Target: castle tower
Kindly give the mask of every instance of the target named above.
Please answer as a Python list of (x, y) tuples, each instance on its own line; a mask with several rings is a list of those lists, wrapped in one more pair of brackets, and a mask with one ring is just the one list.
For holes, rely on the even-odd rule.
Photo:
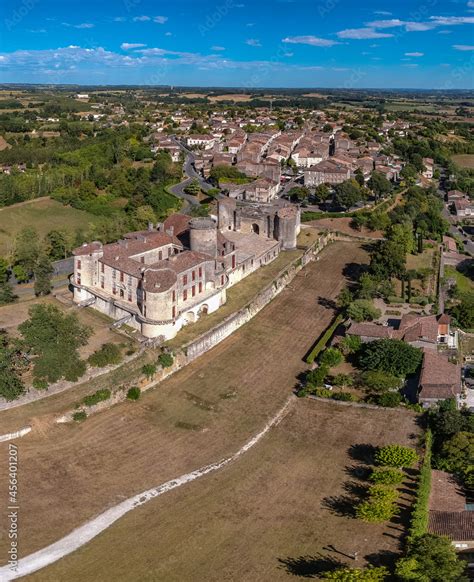
[(276, 230), (278, 239), (281, 243), (282, 250), (291, 250), (296, 248), (297, 244), (297, 238), (300, 228), (300, 213), (299, 208), (295, 206), (285, 207), (278, 210), (276, 218), (276, 223), (277, 227)]
[(190, 247), (191, 251), (195, 251), (209, 255), (213, 257), (217, 257), (217, 225), (211, 218), (206, 217), (202, 218), (194, 218), (189, 221), (190, 229)]

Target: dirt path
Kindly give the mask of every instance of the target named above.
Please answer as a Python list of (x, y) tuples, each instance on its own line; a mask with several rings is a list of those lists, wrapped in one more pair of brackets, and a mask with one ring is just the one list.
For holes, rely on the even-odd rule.
[[(319, 260), (307, 266), (284, 291), (252, 320), (219, 345), (142, 397), (138, 402), (124, 402), (79, 424), (53, 426), (49, 419), (80, 400), (74, 391), (1, 413), (3, 432), (31, 424), (35, 430), (18, 441), (22, 533), (20, 556), (28, 555), (66, 535), (75, 528), (123, 500), (200, 466), (205, 466), (239, 448), (285, 403), (297, 382), (297, 376), (307, 368), (302, 358), (333, 317), (332, 303), (361, 263), (368, 262), (367, 254), (358, 245), (351, 243), (333, 243), (322, 252)], [(0, 514), (0, 556), (6, 556), (8, 540), (5, 529), (8, 485), (6, 465), (8, 448), (6, 443), (0, 443)]]
[(295, 398), (293, 395), (274, 417), (266, 423), (265, 427), (235, 453), (231, 456), (183, 475), (153, 488), (138, 494), (116, 505), (74, 530), (70, 534), (51, 545), (35, 553), (20, 560), (16, 569), (12, 571), (8, 566), (0, 567), (0, 580), (7, 582), (34, 572), (56, 561), (78, 549), (97, 536), (128, 512), (165, 493), (189, 483), (212, 472), (216, 471), (237, 460), (260, 441), (272, 427), (278, 424), (285, 416)]

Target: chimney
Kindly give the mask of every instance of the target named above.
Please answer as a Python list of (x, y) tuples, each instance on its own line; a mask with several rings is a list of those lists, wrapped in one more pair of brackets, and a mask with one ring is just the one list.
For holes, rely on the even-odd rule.
[(166, 230), (166, 233), (170, 236), (174, 236), (174, 228), (175, 227), (171, 226)]
[(157, 223), (156, 224), (156, 229), (158, 232), (162, 232), (163, 230), (163, 223), (159, 222)]
[(148, 222), (148, 231), (153, 231), (154, 227), (153, 223), (152, 222)]

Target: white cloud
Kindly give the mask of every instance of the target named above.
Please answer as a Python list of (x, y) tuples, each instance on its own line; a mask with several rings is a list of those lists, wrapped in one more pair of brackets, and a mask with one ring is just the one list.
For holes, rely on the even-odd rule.
[(470, 8), (474, 8), (474, 1), (468, 1), (467, 3), (467, 7)]
[(148, 16), (144, 15), (140, 16), (138, 16), (133, 18), (133, 21), (136, 22), (144, 22), (149, 21), (152, 19)]
[(474, 17), (470, 17), (466, 16), (458, 17), (453, 16), (449, 17), (431, 16), (430, 19), (432, 21), (438, 26), (446, 26), (468, 24), (474, 24)]
[(260, 40), (251, 38), (252, 39), (247, 39), (245, 42), (247, 45), (255, 47), (260, 47), (262, 46)]
[(126, 18), (124, 17), (116, 17), (112, 20), (115, 22), (125, 22), (126, 20)]
[(168, 17), (164, 16), (156, 16), (153, 18), (153, 22), (160, 24), (164, 24), (168, 21)]
[(172, 33), (168, 31), (168, 32), (165, 33), (165, 36), (172, 36)]
[(334, 45), (340, 44), (339, 42), (332, 40), (325, 39), (314, 36), (308, 35), (310, 36), (302, 36), (286, 37), (281, 41), (285, 43), (296, 44), (304, 44), (313, 46), (324, 47), (330, 47)]
[(420, 57), (424, 56), (424, 53), (420, 52), (407, 52), (406, 51), (405, 56), (412, 57)]
[(399, 19), (387, 19), (383, 20), (377, 20), (370, 22), (366, 23), (368, 27), (377, 28), (389, 28), (402, 26), (406, 23), (405, 22)]
[(474, 45), (453, 45), (453, 48), (460, 51), (474, 51)]
[(89, 29), (94, 27), (95, 25), (91, 23), (80, 23), (82, 24), (74, 25), (74, 28), (81, 29)]
[(366, 28), (350, 29), (346, 29), (338, 32), (337, 35), (339, 38), (350, 39), (355, 39), (359, 40), (366, 39), (387, 38), (395, 36), (389, 33), (384, 33), (376, 31), (373, 27), (368, 27)]
[(124, 50), (128, 50), (133, 49), (145, 47), (146, 45), (142, 43), (125, 43), (127, 42), (120, 44), (120, 48)]
[(418, 67), (418, 64), (411, 63), (409, 64), (404, 64), (401, 66), (412, 68), (414, 68)]
[(374, 15), (375, 14), (383, 16), (388, 16), (392, 15), (392, 13), (388, 11), (374, 11)]
[(225, 49), (225, 47), (217, 45), (215, 45), (211, 47), (211, 50), (216, 51), (224, 51)]

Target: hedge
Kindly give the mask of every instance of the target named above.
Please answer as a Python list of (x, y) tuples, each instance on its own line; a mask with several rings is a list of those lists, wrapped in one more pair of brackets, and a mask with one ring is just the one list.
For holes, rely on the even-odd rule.
[(92, 406), (102, 401), (109, 399), (111, 395), (111, 391), (108, 389), (99, 389), (94, 393), (85, 397), (82, 402), (87, 406)]
[(87, 413), (83, 410), (79, 411), (77, 411), (73, 413), (72, 418), (74, 421), (79, 422), (83, 421), (87, 419)]
[(415, 502), (411, 518), (411, 524), (409, 530), (409, 538), (412, 539), (423, 535), (427, 532), (429, 513), (429, 499), (431, 487), (431, 459), (432, 433), (428, 428), (425, 437), (425, 453), (420, 471), (417, 492), (417, 498)]
[(306, 362), (311, 365), (320, 353), (325, 347), (337, 328), (344, 320), (344, 316), (341, 314), (339, 314), (332, 323), (320, 337), (319, 339), (306, 357)]

